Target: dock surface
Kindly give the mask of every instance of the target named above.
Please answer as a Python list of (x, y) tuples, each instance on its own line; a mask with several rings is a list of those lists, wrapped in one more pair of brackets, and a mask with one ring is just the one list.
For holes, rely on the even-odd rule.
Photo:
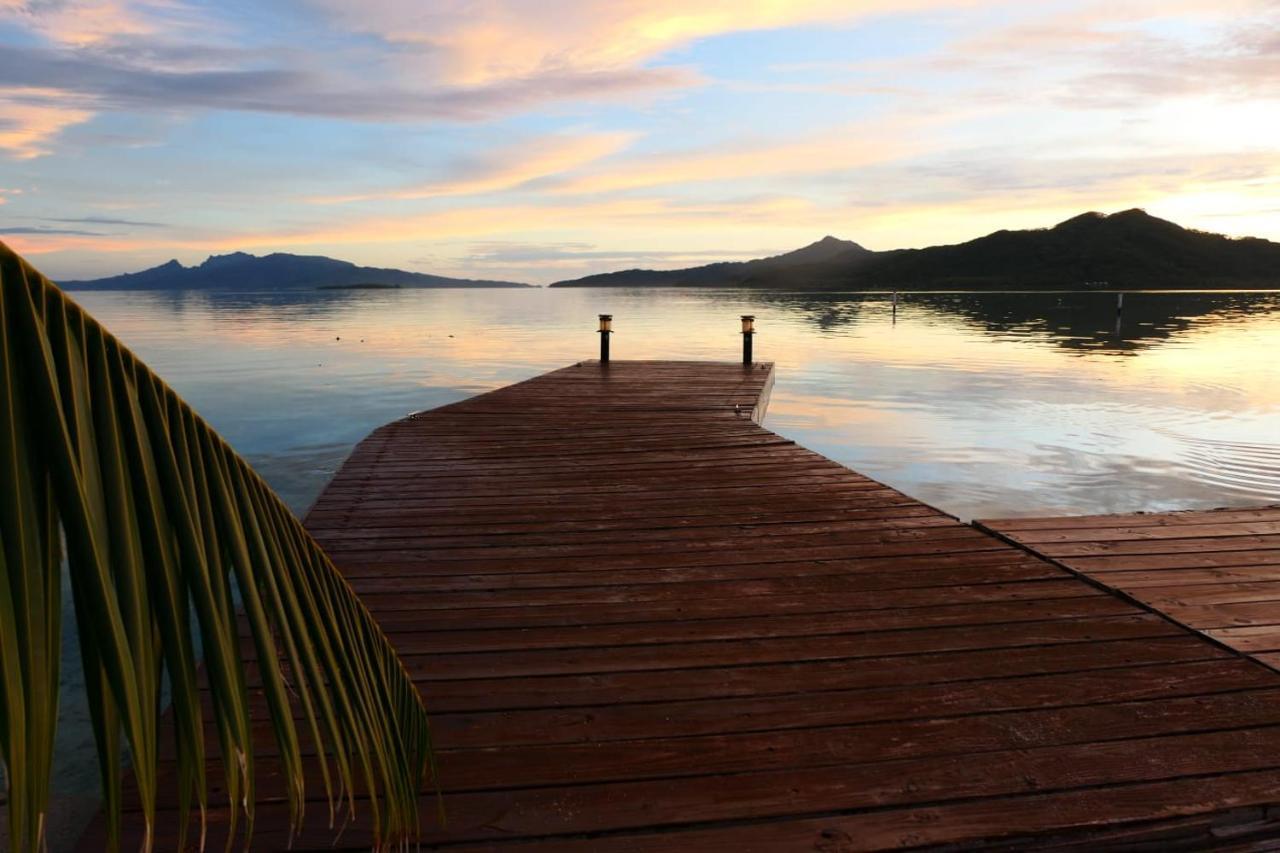
[[(1245, 849), (1280, 834), (1280, 674), (1080, 577), (784, 439), (758, 424), (772, 377), (770, 366), (666, 362), (586, 362), (384, 426), (357, 447), (305, 519), (403, 655), (431, 710), (448, 824), (437, 825), (434, 794), (423, 790), (424, 846), (461, 851), (838, 851), (942, 845), (1090, 850), (1156, 841), (1162, 849)], [(254, 850), (284, 849), (289, 840), (279, 779), (273, 776), (264, 721)], [(317, 800), (294, 850), (332, 850), (318, 778), (307, 789)], [(337, 849), (366, 848), (370, 838), (359, 821), (342, 835)], [(221, 849), (226, 831), (212, 814), (207, 849)], [(156, 849), (174, 838), (171, 813)]]
[(1280, 506), (1254, 508), (982, 521), (980, 525), (1169, 616), (1173, 619), (1267, 665), (1280, 669)]

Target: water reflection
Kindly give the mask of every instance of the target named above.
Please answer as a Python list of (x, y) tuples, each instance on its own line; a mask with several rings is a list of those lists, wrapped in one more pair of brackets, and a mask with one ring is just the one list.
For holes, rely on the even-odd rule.
[(1280, 295), (1269, 293), (1128, 293), (1118, 330), (1115, 294), (943, 293), (903, 294), (895, 316), (890, 294), (809, 294), (789, 292), (556, 289), (501, 291), (329, 291), (278, 294), (138, 293), (75, 294), (247, 453), (297, 509), (305, 508), (354, 442), (380, 423), (595, 355), (594, 315), (615, 315), (615, 358), (737, 358), (737, 314), (757, 315), (756, 356), (779, 364), (770, 427), (961, 517), (1039, 512), (1086, 512), (1218, 505), (1280, 499), (1280, 395), (1271, 364), (1280, 324)]
[[(1123, 304), (1114, 293), (898, 293), (897, 320), (905, 320), (910, 312), (918, 318), (931, 316), (945, 324), (960, 320), (991, 336), (1016, 338), (1036, 336), (1065, 349), (1126, 354), (1152, 346), (1196, 327), (1280, 312), (1280, 294), (1261, 292), (1131, 292), (1123, 295)], [(823, 331), (857, 323), (867, 306), (886, 304), (893, 309), (892, 294), (810, 294), (778, 292), (760, 295), (760, 302), (787, 310)]]

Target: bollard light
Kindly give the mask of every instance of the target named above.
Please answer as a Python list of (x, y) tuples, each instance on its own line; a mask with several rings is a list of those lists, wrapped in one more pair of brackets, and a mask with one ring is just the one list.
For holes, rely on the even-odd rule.
[(609, 345), (609, 341), (612, 331), (612, 315), (608, 314), (599, 314), (600, 353), (600, 363), (606, 364), (610, 361)]
[(743, 340), (743, 364), (748, 366), (753, 363), (752, 346), (752, 341), (754, 333), (754, 315), (741, 315), (742, 332)]

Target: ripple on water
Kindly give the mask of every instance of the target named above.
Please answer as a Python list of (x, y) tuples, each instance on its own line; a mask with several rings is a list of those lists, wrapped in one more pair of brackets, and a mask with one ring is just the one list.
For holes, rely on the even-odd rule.
[(1236, 441), (1186, 433), (1165, 428), (1155, 430), (1174, 441), (1178, 449), (1179, 460), (1189, 476), (1214, 487), (1263, 498), (1273, 498), (1280, 494), (1280, 443), (1252, 441)]

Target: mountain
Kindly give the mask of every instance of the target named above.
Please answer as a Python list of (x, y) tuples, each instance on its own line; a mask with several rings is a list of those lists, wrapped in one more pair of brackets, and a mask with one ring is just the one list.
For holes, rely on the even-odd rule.
[(748, 263), (722, 264), (665, 272), (632, 270), (558, 283), (562, 286), (631, 286), (662, 285), (743, 287), (800, 290), (966, 290), (1122, 288), (1185, 289), (1247, 287), (1280, 288), (1280, 244), (1257, 238), (1235, 238), (1189, 229), (1134, 209), (1108, 215), (1095, 212), (1082, 214), (1048, 229), (1003, 230), (964, 243), (916, 249), (875, 252), (830, 237), (794, 252)]
[[(879, 252), (830, 236), (791, 252), (746, 262), (723, 262), (676, 270), (631, 269), (557, 282), (551, 287), (742, 287), (795, 290), (971, 290), (1123, 288), (1186, 289), (1247, 287), (1280, 288), (1280, 244), (1257, 238), (1236, 238), (1190, 229), (1134, 209), (1113, 214), (1085, 213), (1047, 229), (1005, 230), (959, 244)], [(88, 281), (63, 282), (68, 288), (137, 289), (297, 290), (322, 288), (430, 287), (520, 287), (528, 285), (502, 281), (458, 279), (393, 269), (363, 267), (326, 257), (273, 254), (261, 257), (239, 252), (211, 257), (198, 266), (186, 267), (175, 260), (141, 272)]]
[(126, 290), (168, 290), (191, 289), (229, 290), (292, 290), (326, 288), (401, 287), (407, 288), (524, 287), (529, 285), (502, 281), (460, 279), (386, 268), (362, 267), (349, 262), (324, 257), (274, 253), (263, 257), (236, 251), (232, 254), (211, 256), (198, 266), (187, 267), (174, 260), (143, 271), (93, 280), (61, 282), (61, 286), (71, 289)]
[(587, 276), (582, 278), (553, 283), (550, 287), (634, 287), (657, 286), (706, 287), (727, 287), (738, 286), (753, 278), (791, 267), (829, 262), (843, 258), (854, 259), (874, 254), (854, 242), (827, 236), (818, 241), (789, 253), (743, 262), (722, 262), (696, 267), (672, 270), (633, 269)]
[(1080, 288), (1091, 282), (1093, 287), (1170, 289), (1280, 286), (1280, 244), (1256, 238), (1235, 238), (1189, 229), (1134, 209), (1110, 215), (1093, 212), (1077, 216), (1048, 229), (1013, 231), (1003, 230), (965, 243), (883, 253), (851, 263), (841, 258), (753, 277), (748, 286), (790, 286), (800, 280), (813, 289), (1007, 289)]

